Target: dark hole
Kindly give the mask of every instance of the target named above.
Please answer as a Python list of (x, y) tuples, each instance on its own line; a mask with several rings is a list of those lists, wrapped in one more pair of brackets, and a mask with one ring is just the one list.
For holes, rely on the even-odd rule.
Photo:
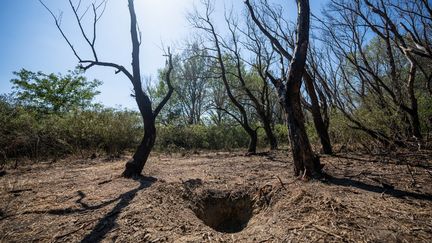
[(239, 232), (246, 227), (253, 214), (253, 204), (249, 195), (242, 193), (230, 193), (214, 191), (208, 191), (199, 201), (194, 210), (195, 214), (207, 225), (217, 231), (227, 233), (234, 233)]

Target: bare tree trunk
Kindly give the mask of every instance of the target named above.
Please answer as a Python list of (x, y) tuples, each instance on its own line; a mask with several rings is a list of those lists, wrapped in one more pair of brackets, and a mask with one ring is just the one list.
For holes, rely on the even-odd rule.
[(127, 178), (135, 177), (141, 175), (141, 174), (149, 156), (152, 149), (154, 145), (156, 137), (155, 116), (152, 109), (151, 101), (149, 98), (142, 90), (141, 82), (137, 80), (134, 83), (134, 88), (136, 97), (136, 101), (138, 105), (141, 115), (143, 119), (144, 129), (144, 135), (142, 140), (131, 160), (126, 163), (125, 169), (122, 175)]
[(156, 131), (154, 122), (154, 118), (151, 101), (147, 95), (144, 92), (142, 88), (139, 55), (139, 45), (140, 45), (138, 36), (137, 23), (133, 0), (128, 0), (131, 19), (131, 26), (130, 26), (132, 45), (132, 61), (133, 79), (132, 81), (134, 88), (136, 100), (140, 112), (143, 119), (144, 127), (144, 136), (141, 143), (134, 154), (133, 159), (127, 162), (123, 174), (123, 176), (128, 178), (140, 175), (143, 169), (149, 155), (153, 147), (156, 135)]
[(413, 60), (410, 59), (411, 65), (409, 73), (408, 87), (409, 97), (411, 105), (409, 112), (408, 112), (411, 118), (412, 122), (411, 126), (413, 135), (418, 139), (422, 139), (422, 137), (420, 125), (420, 121), (418, 113), (418, 104), (417, 99), (415, 95), (414, 88), (414, 84), (416, 72), (416, 66), (413, 61)]
[(128, 0), (131, 19), (132, 58), (133, 79), (131, 79), (134, 88), (137, 104), (143, 120), (144, 128), (144, 135), (142, 140), (131, 160), (126, 163), (125, 169), (122, 175), (127, 178), (129, 178), (141, 175), (143, 169), (153, 147), (155, 143), (156, 135), (155, 119), (172, 95), (174, 90), (170, 78), (171, 73), (173, 69), (172, 58), (169, 48), (167, 53), (168, 59), (167, 63), (168, 65), (168, 69), (165, 74), (165, 77), (168, 88), (168, 92), (153, 112), (151, 100), (143, 90), (141, 80), (139, 52), (140, 40), (138, 33), (137, 21), (134, 6), (134, 0)]
[(56, 17), (55, 15), (42, 0), (38, 0), (47, 10), (53, 18), (58, 29), (78, 60), (82, 69), (86, 70), (92, 67), (97, 66), (110, 67), (115, 69), (116, 73), (123, 73), (131, 82), (134, 88), (136, 100), (140, 113), (143, 119), (144, 127), (144, 136), (133, 157), (133, 159), (127, 162), (123, 176), (128, 177), (133, 177), (141, 175), (142, 171), (155, 142), (156, 134), (155, 119), (161, 110), (170, 98), (174, 90), (170, 80), (170, 75), (173, 69), (172, 58), (169, 48), (168, 51), (168, 69), (166, 73), (166, 80), (168, 88), (167, 94), (153, 112), (152, 107), (152, 103), (150, 99), (143, 90), (141, 80), (139, 52), (141, 39), (141, 35), (138, 31), (137, 19), (134, 6), (134, 0), (128, 0), (128, 7), (131, 20), (130, 24), (130, 28), (132, 48), (132, 73), (127, 70), (124, 66), (115, 63), (100, 61), (95, 47), (97, 22), (105, 11), (103, 9), (98, 12), (99, 8), (105, 8), (107, 0), (105, 0), (97, 6), (91, 4), (94, 16), (93, 27), (93, 39), (86, 33), (81, 21), (84, 15), (79, 14), (78, 11), (81, 0), (76, 7), (72, 0), (68, 0), (75, 17), (79, 28), (83, 37), (86, 41), (93, 53), (93, 59), (82, 59), (70, 40), (61, 27), (61, 17)]
[[(156, 137), (156, 131), (155, 120), (157, 116), (170, 98), (174, 90), (170, 80), (170, 76), (173, 69), (172, 58), (171, 54), (168, 48), (168, 69), (165, 77), (167, 84), (168, 88), (168, 92), (161, 102), (159, 104), (153, 112), (151, 101), (142, 89), (141, 83), (137, 80), (133, 81), (136, 98), (136, 101), (142, 117), (144, 126), (144, 135), (142, 140), (131, 160), (126, 163), (125, 169), (122, 175), (127, 178), (135, 177), (141, 175), (143, 169), (146, 163), (152, 149), (155, 143)], [(137, 58), (138, 56), (132, 55)]]
[(303, 174), (303, 176), (312, 177), (321, 177), (321, 167), (319, 159), (312, 150), (306, 131), (304, 123), (304, 116), (301, 108), (300, 91), (301, 83), (307, 56), (309, 38), (310, 16), (309, 0), (297, 0), (298, 8), (297, 39), (293, 56), (293, 58), (290, 64), (290, 68), (287, 79), (287, 82), (284, 94), (284, 107), (287, 114), (287, 118), (293, 157), (294, 161), (294, 172), (296, 176)]
[[(320, 177), (322, 173), (319, 159), (312, 150), (306, 131), (304, 123), (304, 117), (301, 106), (300, 91), (302, 78), (306, 61), (309, 39), (310, 17), (310, 9), (308, 0), (297, 0), (298, 11), (297, 26), (297, 37), (293, 56), (291, 60), (289, 73), (288, 74), (286, 84), (283, 83), (282, 80), (271, 79), (277, 90), (280, 99), (286, 113), (294, 163), (294, 172), (296, 176), (303, 174), (306, 177)], [(253, 20), (264, 34), (270, 39), (273, 44), (280, 46), (280, 44), (262, 25), (255, 14), (249, 0), (246, 0), (245, 2)]]
[(272, 150), (276, 150), (278, 147), (278, 145), (276, 137), (273, 132), (273, 130), (271, 126), (271, 121), (265, 120), (263, 120), (263, 127), (270, 145), (270, 149)]
[(144, 167), (146, 163), (152, 149), (154, 145), (156, 137), (156, 133), (155, 120), (153, 119), (146, 119), (144, 122), (144, 136), (141, 142), (131, 160), (127, 162), (123, 175), (124, 177), (129, 178), (137, 176), (141, 174)]
[(206, 13), (204, 17), (199, 16), (199, 19), (203, 20), (206, 26), (201, 25), (199, 22), (192, 22), (196, 28), (201, 29), (205, 31), (211, 35), (213, 39), (215, 52), (216, 54), (215, 58), (219, 65), (222, 82), (223, 82), (227, 95), (231, 102), (237, 109), (240, 114), (240, 117), (237, 117), (236, 115), (221, 107), (217, 108), (224, 111), (238, 122), (243, 128), (249, 136), (250, 140), (247, 154), (256, 154), (257, 138), (257, 132), (252, 128), (248, 118), (247, 112), (244, 106), (233, 93), (231, 89), (228, 77), (228, 72), (226, 68), (222, 50), (221, 45), (220, 36), (217, 34), (214, 26), (210, 19), (211, 12), (210, 10), (211, 8), (209, 0), (205, 4), (206, 9)]
[(306, 71), (303, 75), (307, 92), (311, 100), (311, 111), (316, 131), (317, 131), (322, 146), (322, 150), (324, 154), (331, 154), (333, 153), (329, 135), (328, 132), (328, 128), (325, 124), (323, 120), (319, 103), (315, 88), (313, 82), (312, 78)]
[(251, 129), (247, 129), (247, 132), (250, 138), (248, 149), (248, 150), (247, 154), (250, 155), (256, 154), (256, 150), (258, 138), (256, 130)]
[(317, 176), (320, 174), (321, 170), (319, 159), (313, 152), (307, 135), (304, 123), (304, 118), (302, 110), (300, 104), (300, 92), (294, 89), (287, 89), (284, 106), (285, 110), (287, 114), (287, 120), (288, 124), (291, 147), (294, 160), (294, 174), (297, 176), (303, 174), (310, 177), (313, 176)]

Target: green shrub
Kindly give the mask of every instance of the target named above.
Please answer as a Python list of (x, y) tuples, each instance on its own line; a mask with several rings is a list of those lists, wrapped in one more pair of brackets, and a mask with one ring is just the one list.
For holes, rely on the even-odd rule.
[(80, 152), (86, 150), (95, 151), (103, 151), (109, 154), (115, 154), (120, 153), (126, 149), (135, 148), (138, 144), (142, 136), (142, 124), (140, 116), (137, 112), (117, 109), (108, 109), (95, 107), (89, 110), (75, 110), (65, 113), (55, 113), (41, 114), (21, 106), (3, 97), (0, 100), (0, 121), (2, 125), (0, 128), (0, 152), (2, 161), (15, 157), (41, 158), (52, 157), (57, 157)]
[(166, 148), (195, 149), (205, 149), (214, 150), (247, 147), (249, 140), (247, 135), (240, 126), (235, 126), (197, 125), (181, 126), (167, 125), (169, 126), (158, 126), (157, 129), (156, 148), (163, 151)]

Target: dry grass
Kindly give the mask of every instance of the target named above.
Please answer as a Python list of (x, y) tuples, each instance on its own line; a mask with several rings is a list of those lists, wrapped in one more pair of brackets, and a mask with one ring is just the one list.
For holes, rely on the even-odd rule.
[[(247, 157), (239, 153), (207, 153), (183, 156), (153, 155), (146, 167), (146, 177), (134, 181), (119, 177), (127, 157), (116, 161), (92, 160), (67, 160), (52, 164), (29, 165), (15, 170), (8, 170), (6, 175), (0, 177), (0, 242), (27, 242), (32, 241), (55, 242), (95, 242), (99, 241), (138, 242), (201, 242), (206, 241), (287, 242), (430, 242), (432, 235), (432, 153), (405, 153), (377, 156), (346, 154), (321, 158), (331, 178), (324, 181), (298, 181), (292, 175), (292, 166), (287, 152), (278, 152)], [(254, 214), (247, 226), (241, 232), (233, 234), (217, 232), (204, 224), (190, 208), (195, 203), (193, 198), (206, 190), (233, 191), (242, 190), (250, 194), (254, 202)]]

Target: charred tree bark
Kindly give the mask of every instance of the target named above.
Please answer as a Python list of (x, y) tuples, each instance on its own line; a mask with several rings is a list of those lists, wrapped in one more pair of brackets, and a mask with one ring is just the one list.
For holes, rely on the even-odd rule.
[[(322, 149), (323, 153), (328, 154), (332, 154), (332, 148), (329, 135), (328, 134), (328, 127), (325, 123), (323, 117), (317, 95), (312, 77), (305, 65), (303, 73), (303, 79), (305, 80), (306, 86), (307, 91), (311, 100), (311, 106), (306, 108), (311, 111), (316, 131), (320, 138), (320, 141), (322, 145)], [(252, 18), (259, 28), (264, 34), (272, 43), (276, 52), (283, 58), (289, 59), (290, 63), (293, 59), (293, 57), (288, 51), (281, 43), (278, 39), (271, 34), (259, 21), (254, 15)], [(247, 0), (246, 3), (250, 11), (252, 11), (252, 7)], [(290, 44), (293, 49), (295, 48), (294, 44)], [(276, 19), (276, 16), (271, 17)], [(284, 73), (285, 76), (285, 72), (281, 72)], [(282, 63), (283, 66), (283, 60)]]
[(297, 36), (296, 45), (293, 56), (293, 59), (290, 64), (290, 69), (288, 74), (284, 100), (284, 104), (287, 115), (293, 157), (294, 159), (294, 172), (297, 176), (301, 174), (311, 177), (319, 177), (321, 174), (321, 167), (319, 159), (313, 152), (308, 138), (306, 132), (303, 113), (301, 108), (300, 95), (300, 90), (302, 78), (306, 61), (309, 41), (310, 15), (309, 0), (297, 0), (298, 10)]
[(414, 136), (419, 139), (423, 139), (421, 132), (420, 121), (418, 111), (418, 104), (417, 99), (415, 95), (414, 88), (414, 84), (416, 72), (416, 66), (410, 58), (411, 65), (409, 73), (408, 87), (409, 97), (411, 105), (411, 106), (408, 112), (412, 121), (412, 125), (411, 127), (413, 135)]
[(256, 150), (258, 139), (257, 133), (256, 130), (248, 130), (247, 132), (249, 136), (250, 139), (248, 149), (247, 155), (251, 155), (256, 154)]
[(271, 121), (266, 120), (264, 121), (263, 122), (263, 127), (266, 134), (266, 136), (269, 141), (268, 141), (270, 145), (270, 149), (272, 150), (276, 150), (278, 147), (278, 145), (276, 137), (273, 132), (272, 126), (271, 125)]
[(296, 90), (293, 86), (292, 88), (287, 88), (287, 91), (285, 97), (284, 107), (287, 114), (287, 120), (288, 124), (291, 147), (294, 160), (294, 174), (298, 176), (303, 174), (309, 177), (315, 177), (320, 175), (321, 169), (319, 159), (313, 152), (308, 138), (306, 132), (304, 121), (303, 112), (300, 105), (300, 92)]
[(155, 120), (152, 118), (144, 120), (144, 135), (142, 140), (131, 160), (126, 163), (125, 169), (122, 175), (127, 178), (130, 178), (138, 176), (142, 173), (143, 169), (153, 147), (155, 142), (156, 137), (156, 133)]
[[(306, 62), (309, 40), (310, 16), (309, 0), (297, 0), (298, 11), (297, 26), (297, 34), (295, 47), (293, 57), (290, 64), (290, 69), (287, 78), (286, 85), (280, 80), (271, 79), (276, 88), (280, 99), (286, 113), (292, 152), (294, 163), (294, 174), (298, 176), (318, 178), (322, 174), (321, 169), (322, 169), (319, 158), (313, 152), (307, 135), (304, 123), (304, 117), (301, 106), (300, 91), (302, 79)], [(281, 44), (265, 30), (255, 15), (253, 9), (248, 0), (245, 1), (253, 20), (268, 38), (275, 44)]]
[[(53, 18), (57, 28), (79, 62), (82, 69), (86, 70), (95, 66), (101, 66), (113, 68), (117, 71), (114, 73), (123, 73), (131, 82), (133, 86), (138, 107), (143, 120), (144, 128), (144, 135), (142, 140), (131, 160), (126, 163), (126, 167), (123, 176), (128, 177), (140, 176), (142, 171), (155, 142), (156, 134), (155, 119), (161, 110), (170, 98), (174, 90), (170, 80), (170, 75), (173, 68), (171, 54), (168, 48), (168, 69), (166, 73), (166, 80), (168, 88), (168, 92), (164, 98), (159, 104), (153, 112), (152, 107), (152, 103), (149, 97), (143, 90), (141, 80), (139, 53), (139, 49), (141, 40), (141, 34), (138, 30), (137, 21), (134, 5), (134, 0), (128, 0), (128, 7), (131, 20), (130, 24), (130, 28), (132, 47), (132, 72), (123, 66), (115, 63), (100, 61), (95, 47), (96, 39), (96, 33), (97, 23), (104, 12), (107, 0), (103, 0), (97, 4), (93, 2), (84, 13), (78, 13), (81, 1), (76, 5), (70, 0), (68, 1), (72, 10), (80, 32), (82, 36), (92, 52), (93, 57), (89, 59), (83, 59), (61, 27), (61, 16), (57, 17), (47, 6), (42, 0), (38, 1), (43, 5)], [(93, 13), (93, 30), (91, 35), (87, 34), (83, 25), (82, 19), (88, 11)]]
[(134, 6), (134, 0), (128, 0), (129, 6), (129, 11), (131, 19), (131, 26), (130, 26), (132, 45), (132, 59), (133, 79), (132, 81), (135, 93), (136, 101), (144, 123), (144, 135), (141, 143), (138, 147), (132, 159), (126, 163), (126, 166), (122, 176), (129, 178), (140, 175), (142, 171), (155, 142), (156, 134), (155, 121), (151, 101), (147, 95), (143, 92), (141, 81), (139, 53), (139, 43), (137, 27), (137, 21)]
[(322, 150), (324, 154), (331, 154), (333, 153), (329, 135), (328, 132), (328, 126), (326, 126), (322, 117), (321, 111), (318, 99), (312, 78), (306, 71), (303, 75), (307, 92), (311, 100), (311, 111), (315, 128), (318, 134), (322, 146)]
[[(155, 119), (172, 95), (174, 89), (171, 83), (170, 76), (173, 69), (172, 58), (168, 48), (168, 69), (166, 72), (165, 77), (168, 88), (168, 92), (164, 98), (159, 104), (153, 112), (152, 107), (152, 103), (149, 97), (144, 92), (140, 80), (135, 80), (134, 85), (134, 89), (137, 103), (143, 120), (144, 128), (144, 135), (142, 140), (131, 160), (126, 163), (125, 169), (122, 175), (127, 178), (135, 177), (141, 175), (141, 174), (156, 140), (156, 132)], [(133, 47), (133, 60), (139, 57), (139, 53), (135, 53), (135, 47)]]

